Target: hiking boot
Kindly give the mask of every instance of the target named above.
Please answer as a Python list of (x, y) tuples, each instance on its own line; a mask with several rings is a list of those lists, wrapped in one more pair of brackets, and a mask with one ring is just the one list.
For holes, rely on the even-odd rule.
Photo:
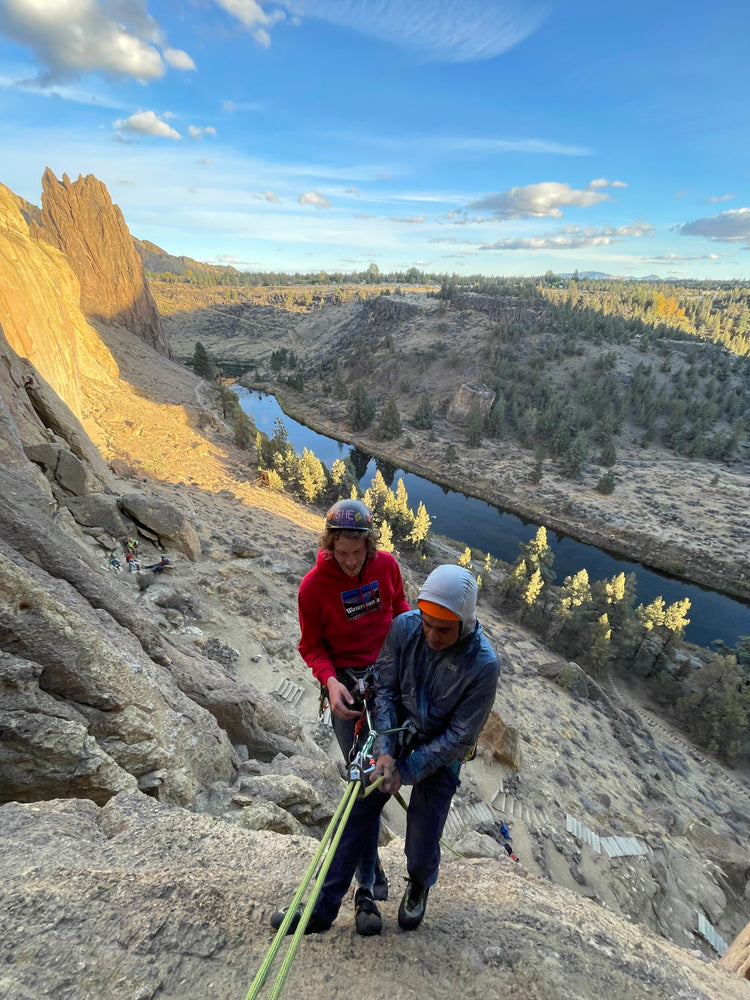
[(407, 882), (407, 886), (398, 909), (398, 924), (404, 930), (412, 930), (418, 927), (424, 917), (429, 890), (430, 889), (415, 879), (409, 878)]
[[(313, 911), (305, 929), (305, 934), (320, 933), (330, 929), (330, 924), (326, 923), (319, 917)], [(279, 929), (288, 911), (288, 908), (282, 908), (273, 913), (270, 920), (271, 927), (275, 930)], [(287, 935), (294, 933), (298, 926), (303, 910), (302, 906), (299, 906), (295, 912), (286, 930)]]
[(376, 864), (374, 885), (372, 894), (375, 901), (386, 901), (388, 897), (389, 884), (378, 857)]
[(382, 924), (381, 915), (374, 901), (370, 890), (360, 886), (355, 895), (355, 925), (357, 933), (362, 936), (372, 936), (381, 934)]

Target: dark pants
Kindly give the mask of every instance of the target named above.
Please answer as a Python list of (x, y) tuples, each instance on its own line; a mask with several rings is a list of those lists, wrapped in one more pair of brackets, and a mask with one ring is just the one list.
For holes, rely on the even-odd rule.
[[(376, 831), (373, 843), (363, 850), (357, 866), (356, 875), (358, 885), (372, 890), (374, 886), (378, 855), (379, 823), (379, 817), (376, 821)], [(331, 717), (333, 729), (345, 761), (349, 763), (352, 749), (355, 739), (355, 727), (358, 719), (344, 720), (332, 714)], [(369, 731), (365, 723), (360, 738), (360, 746), (366, 737)]]
[[(442, 767), (413, 786), (408, 807), (405, 852), (409, 877), (429, 887), (437, 881), (440, 859), (440, 840), (453, 796), (457, 786), (457, 779), (448, 768)], [(341, 901), (348, 889), (361, 857), (377, 845), (380, 813), (390, 797), (377, 789), (365, 798), (359, 798), (355, 803), (315, 907), (315, 914), (327, 923), (332, 923), (337, 916)]]

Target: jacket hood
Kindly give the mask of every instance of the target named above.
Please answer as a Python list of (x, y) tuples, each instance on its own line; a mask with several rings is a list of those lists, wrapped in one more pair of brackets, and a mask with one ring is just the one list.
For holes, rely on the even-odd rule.
[(436, 603), (458, 615), (462, 623), (461, 638), (473, 629), (476, 622), (476, 606), (478, 587), (475, 579), (471, 571), (454, 564), (445, 564), (439, 566), (429, 574), (418, 595), (418, 600), (426, 600)]

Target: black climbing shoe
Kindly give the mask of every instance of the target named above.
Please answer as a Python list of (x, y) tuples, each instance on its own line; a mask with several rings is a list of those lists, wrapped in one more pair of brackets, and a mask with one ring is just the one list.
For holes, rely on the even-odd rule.
[(407, 881), (407, 887), (398, 909), (398, 924), (404, 930), (414, 930), (421, 923), (425, 913), (429, 889), (416, 880), (409, 877)]
[(388, 897), (389, 884), (378, 857), (376, 865), (374, 886), (372, 896), (377, 901), (386, 901)]
[[(305, 929), (305, 934), (320, 933), (330, 929), (330, 924), (326, 923), (313, 912)], [(276, 911), (272, 914), (270, 921), (271, 927), (275, 930), (279, 929), (287, 913), (288, 908), (284, 908)], [(302, 914), (302, 906), (298, 907), (289, 924), (286, 931), (287, 934), (293, 934), (297, 928)]]
[(372, 936), (381, 934), (382, 922), (381, 915), (373, 899), (371, 892), (364, 887), (360, 887), (355, 894), (355, 924), (357, 933), (362, 936)]

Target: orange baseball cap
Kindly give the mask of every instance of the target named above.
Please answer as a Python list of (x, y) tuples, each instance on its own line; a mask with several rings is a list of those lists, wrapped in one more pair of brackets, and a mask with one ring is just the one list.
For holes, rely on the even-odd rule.
[(461, 621), (460, 616), (442, 605), (423, 599), (418, 600), (418, 606), (421, 611), (430, 616), (438, 619), (450, 621)]

